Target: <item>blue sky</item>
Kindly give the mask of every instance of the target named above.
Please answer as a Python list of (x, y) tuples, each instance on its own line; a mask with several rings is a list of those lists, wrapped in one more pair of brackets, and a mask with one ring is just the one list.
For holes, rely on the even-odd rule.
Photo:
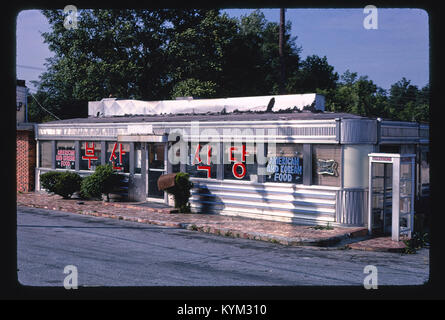
[[(389, 89), (391, 85), (404, 77), (410, 80), (412, 84), (422, 87), (429, 82), (429, 43), (428, 16), (426, 11), (419, 9), (378, 9), (378, 25), (376, 30), (363, 28), (363, 20), (366, 15), (362, 9), (286, 9), (286, 21), (290, 20), (292, 24), (291, 35), (297, 37), (297, 45), (302, 47), (301, 58), (305, 59), (308, 55), (314, 54), (327, 57), (329, 62), (340, 75), (348, 69), (361, 75), (366, 75), (379, 86), (385, 89)], [(26, 80), (28, 86), (33, 87), (29, 81), (38, 80), (38, 76), (45, 70), (45, 59), (52, 55), (39, 33), (49, 31), (49, 26), (44, 16), (38, 10), (27, 10), (19, 13), (17, 20), (17, 78)], [(261, 9), (268, 21), (279, 22), (279, 9)], [(232, 9), (224, 11), (231, 16), (239, 17), (250, 13), (254, 9)]]

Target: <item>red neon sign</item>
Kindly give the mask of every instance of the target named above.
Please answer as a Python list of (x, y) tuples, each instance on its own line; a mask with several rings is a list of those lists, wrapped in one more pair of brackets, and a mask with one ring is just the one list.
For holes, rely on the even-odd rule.
[(92, 147), (89, 147), (89, 143), (87, 142), (85, 142), (85, 156), (82, 156), (83, 161), (84, 160), (88, 160), (88, 169), (91, 169), (91, 160), (98, 160), (98, 157), (95, 156), (95, 151), (94, 142), (92, 143)]
[(111, 160), (113, 169), (118, 170), (123, 170), (122, 161), (122, 155), (126, 154), (126, 152), (122, 150), (122, 145), (120, 142), (119, 147), (119, 162), (121, 166), (116, 166), (115, 163), (114, 159), (117, 159), (116, 153), (117, 143), (115, 143), (113, 149), (109, 159), (110, 162)]

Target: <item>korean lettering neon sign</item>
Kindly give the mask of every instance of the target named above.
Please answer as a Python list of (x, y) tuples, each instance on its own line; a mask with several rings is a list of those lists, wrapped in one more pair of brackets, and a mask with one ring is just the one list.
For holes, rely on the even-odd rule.
[(116, 166), (116, 164), (114, 160), (118, 158), (116, 154), (117, 143), (115, 143), (111, 154), (109, 160), (112, 164), (113, 169), (118, 170), (123, 170), (123, 166), (122, 155), (125, 155), (126, 153), (122, 148), (122, 143), (119, 143), (119, 162), (120, 166)]
[(88, 142), (85, 142), (85, 156), (82, 156), (82, 160), (88, 160), (88, 169), (91, 169), (91, 160), (98, 160), (98, 158), (99, 157), (95, 156), (95, 149), (94, 142), (92, 142), (92, 146), (90, 148)]
[[(235, 178), (239, 179), (243, 179), (247, 172), (246, 165), (245, 167), (246, 156), (250, 154), (246, 150), (246, 145), (242, 145), (241, 161), (234, 157), (234, 153), (239, 148), (235, 147), (229, 147), (229, 160), (234, 163), (232, 167), (232, 173)], [(198, 165), (197, 170), (207, 171), (207, 178), (211, 178), (211, 165), (210, 167), (211, 161), (210, 161), (212, 154), (212, 147), (209, 145), (207, 145), (207, 150), (206, 165)], [(196, 148), (192, 163), (194, 165), (203, 163), (200, 154), (202, 147), (199, 143)], [(242, 172), (238, 172), (240, 167), (241, 171)]]

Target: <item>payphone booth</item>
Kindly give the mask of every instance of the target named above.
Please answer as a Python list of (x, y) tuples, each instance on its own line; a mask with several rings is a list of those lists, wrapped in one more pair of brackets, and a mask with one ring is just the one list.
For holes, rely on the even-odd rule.
[(406, 235), (409, 239), (413, 230), (414, 207), (415, 167), (415, 154), (370, 153), (369, 155), (369, 192), (368, 205), (368, 228), (369, 234), (378, 235), (391, 235), (392, 240), (399, 241), (402, 235)]

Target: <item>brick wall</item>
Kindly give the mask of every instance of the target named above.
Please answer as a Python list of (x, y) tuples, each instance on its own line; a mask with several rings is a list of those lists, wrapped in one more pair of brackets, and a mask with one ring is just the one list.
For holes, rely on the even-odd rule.
[(36, 143), (34, 137), (34, 132), (26, 130), (16, 130), (16, 169), (17, 191), (28, 192), (34, 190), (35, 184), (36, 151)]

